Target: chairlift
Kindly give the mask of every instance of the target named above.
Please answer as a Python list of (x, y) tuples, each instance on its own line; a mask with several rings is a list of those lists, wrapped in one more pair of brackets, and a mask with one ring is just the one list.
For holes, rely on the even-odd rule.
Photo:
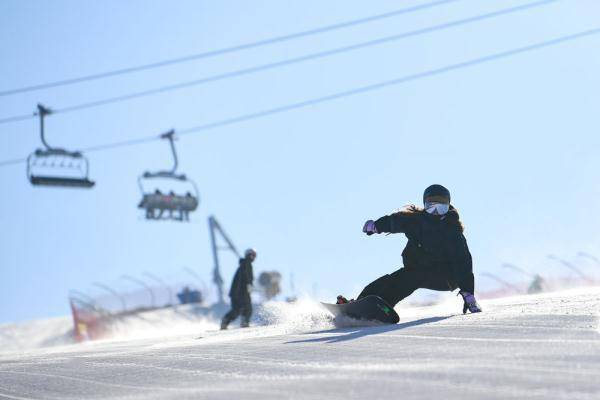
[(42, 143), (46, 149), (38, 149), (27, 157), (27, 177), (32, 185), (61, 187), (82, 188), (90, 188), (96, 184), (89, 179), (89, 162), (85, 156), (79, 151), (70, 151), (63, 149), (51, 147), (45, 140), (44, 131), (44, 117), (53, 111), (38, 103), (38, 115), (40, 119), (40, 134)]
[[(189, 221), (189, 213), (197, 209), (199, 202), (199, 196), (196, 184), (184, 174), (177, 174), (178, 160), (174, 143), (174, 129), (161, 135), (161, 139), (167, 139), (169, 142), (174, 161), (172, 169), (168, 171), (149, 172), (149, 171), (144, 172), (138, 179), (138, 184), (142, 195), (142, 199), (137, 207), (145, 210), (145, 218), (151, 220), (160, 220), (167, 219), (179, 221)], [(160, 190), (155, 183), (157, 179), (165, 179), (171, 182), (179, 182), (184, 184), (188, 188), (182, 193), (176, 193), (174, 189), (170, 190), (165, 193)], [(152, 186), (152, 190), (146, 189)]]

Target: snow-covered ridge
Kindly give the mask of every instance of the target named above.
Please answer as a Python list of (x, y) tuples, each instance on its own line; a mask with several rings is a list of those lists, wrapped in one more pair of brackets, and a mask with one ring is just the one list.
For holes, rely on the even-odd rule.
[[(449, 295), (440, 304), (424, 307), (397, 306), (402, 321), (396, 325), (336, 327), (315, 301), (304, 301), (296, 304), (270, 303), (260, 310), (256, 326), (246, 329), (216, 330), (216, 321), (171, 321), (161, 326), (151, 317), (135, 326), (124, 326), (126, 334), (117, 339), (0, 353), (0, 398), (51, 399), (75, 398), (192, 399), (366, 399), (539, 399), (596, 399), (600, 390), (600, 333), (598, 323), (600, 311), (600, 288), (585, 288), (558, 292), (481, 301), (484, 313), (461, 315), (461, 299)], [(10, 328), (39, 342), (44, 343), (31, 324)], [(46, 323), (59, 325), (60, 320), (35, 321), (39, 329)], [(153, 315), (161, 321), (167, 316)]]
[[(527, 314), (581, 315), (600, 316), (600, 288), (576, 288), (558, 292), (529, 295), (523, 295), (480, 301), (485, 311), (480, 319), (495, 318), (504, 315)], [(118, 341), (192, 335), (201, 335), (206, 332), (212, 332), (218, 329), (218, 318), (211, 315), (198, 315), (192, 307), (180, 307), (176, 309), (163, 309), (144, 313), (124, 319), (113, 326), (113, 331), (109, 341)], [(293, 304), (282, 302), (269, 302), (258, 308), (253, 323), (260, 326), (260, 334), (267, 335), (295, 333), (335, 327), (325, 311), (314, 301), (305, 299)], [(43, 319), (15, 324), (0, 324), (0, 353), (31, 350), (48, 347), (74, 344), (73, 337), (72, 318), (66, 317)], [(396, 308), (401, 317), (401, 322), (430, 317), (459, 314), (461, 300), (447, 293), (439, 303), (430, 306), (416, 307), (401, 302)], [(352, 321), (343, 321), (342, 324), (352, 325)]]
[[(168, 308), (140, 313), (117, 320), (111, 324), (111, 336), (99, 342), (108, 342), (173, 337), (189, 335), (198, 335), (208, 331), (214, 331), (218, 329), (222, 312), (215, 315), (204, 310), (199, 311), (194, 306), (180, 306), (176, 308)], [(0, 353), (26, 351), (57, 346), (72, 345), (77, 346), (73, 337), (73, 322), (70, 316), (42, 319), (20, 323), (0, 325)], [(317, 301), (301, 300), (293, 304), (284, 302), (269, 302), (255, 308), (253, 324), (261, 326), (263, 334), (297, 332), (334, 326), (325, 310), (320, 307)]]

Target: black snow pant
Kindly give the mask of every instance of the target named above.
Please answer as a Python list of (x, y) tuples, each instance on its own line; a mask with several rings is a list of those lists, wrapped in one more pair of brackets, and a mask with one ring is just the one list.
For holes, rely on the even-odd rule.
[(422, 288), (440, 291), (452, 291), (458, 288), (473, 293), (474, 291), (474, 277), (472, 272), (468, 272), (463, 278), (463, 282), (455, 282), (450, 273), (444, 270), (438, 269), (415, 267), (404, 267), (390, 274), (384, 275), (366, 286), (360, 294), (357, 299), (370, 295), (377, 295), (393, 306), (411, 294), (417, 289)]
[(240, 325), (243, 327), (248, 327), (249, 323), (252, 313), (252, 306), (251, 301), (244, 301), (236, 300), (232, 299), (232, 307), (230, 311), (223, 317), (222, 324), (222, 328), (226, 328), (231, 322), (241, 315), (241, 321)]

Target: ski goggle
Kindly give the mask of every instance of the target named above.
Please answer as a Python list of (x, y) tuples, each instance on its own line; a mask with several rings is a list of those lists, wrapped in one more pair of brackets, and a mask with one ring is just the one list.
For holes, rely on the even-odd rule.
[(446, 214), (449, 210), (449, 204), (441, 203), (430, 202), (426, 202), (425, 205), (425, 209), (429, 214), (436, 215), (442, 215)]

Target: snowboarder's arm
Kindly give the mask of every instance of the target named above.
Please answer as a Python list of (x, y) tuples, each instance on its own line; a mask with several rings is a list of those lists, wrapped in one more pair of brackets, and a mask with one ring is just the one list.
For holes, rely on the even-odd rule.
[(237, 297), (235, 298), (239, 297), (240, 290), (241, 284), (241, 280), (242, 280), (240, 276), (241, 270), (242, 269), (238, 268), (235, 273), (232, 282), (229, 294), (231, 298)]
[(253, 267), (251, 263), (249, 263), (249, 265), (247, 267), (247, 274), (246, 281), (248, 289), (248, 293), (250, 293), (252, 291), (253, 283), (253, 278), (254, 280), (253, 273)]
[(472, 270), (472, 258), (465, 238), (462, 233), (458, 233), (453, 237), (452, 244), (452, 261), (451, 266), (454, 279), (461, 290), (464, 290), (470, 293), (474, 293), (474, 286)]
[(406, 233), (410, 228), (413, 224), (414, 220), (414, 214), (399, 212), (393, 214), (382, 217), (378, 219), (374, 222), (377, 232), (378, 233)]

